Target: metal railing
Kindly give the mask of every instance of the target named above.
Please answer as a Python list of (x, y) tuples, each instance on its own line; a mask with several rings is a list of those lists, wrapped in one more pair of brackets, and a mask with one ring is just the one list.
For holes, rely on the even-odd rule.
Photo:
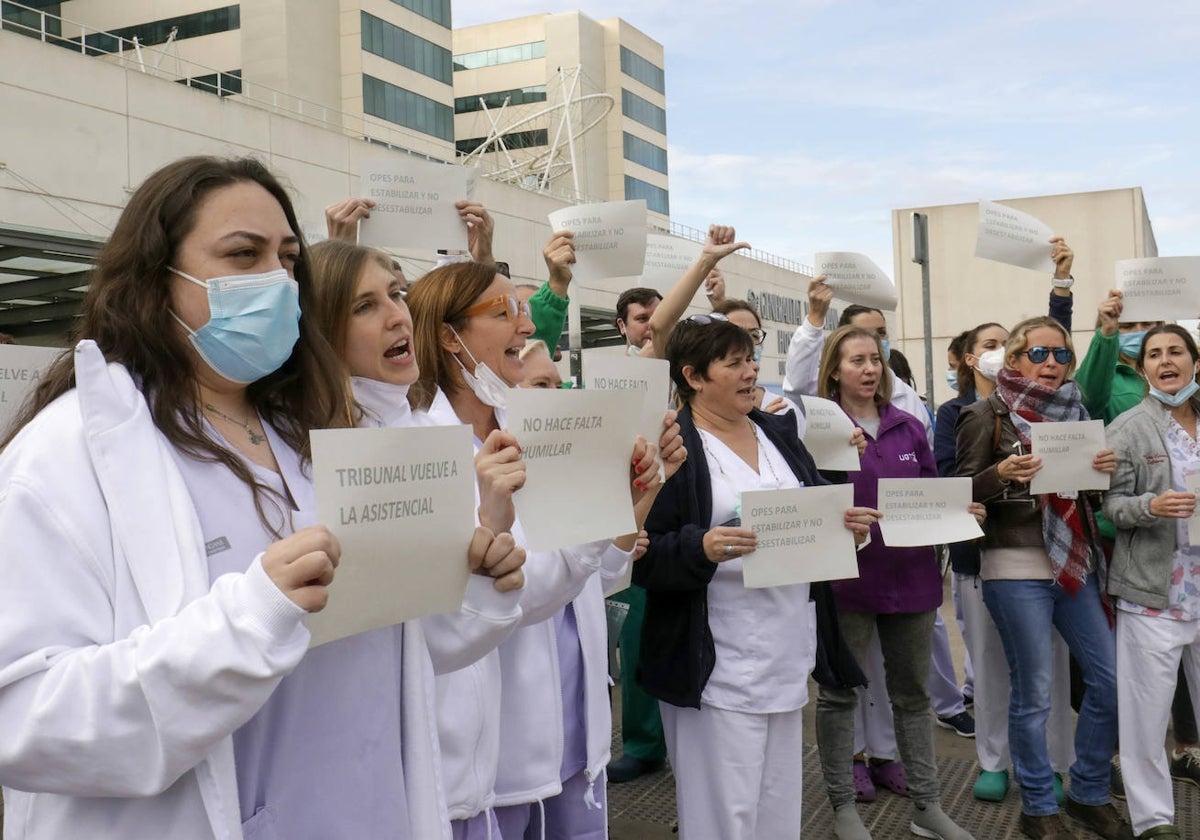
[[(416, 157), (449, 164), (459, 156), (451, 150), (448, 158), (415, 151), (404, 145), (412, 140), (411, 135), (388, 121), (362, 114), (352, 114), (263, 85), (180, 57), (177, 50), (148, 45), (11, 0), (0, 0), (0, 29), (16, 33), (172, 82), (340, 133)], [(607, 201), (602, 197), (582, 194), (573, 190), (504, 180), (525, 191), (547, 195), (576, 204)], [(812, 267), (755, 248), (738, 254), (786, 270), (811, 276)], [(669, 233), (702, 243), (708, 235), (705, 231), (671, 221)], [(485, 177), (498, 167), (485, 164), (480, 169)], [(237, 84), (226, 84), (236, 78)]]

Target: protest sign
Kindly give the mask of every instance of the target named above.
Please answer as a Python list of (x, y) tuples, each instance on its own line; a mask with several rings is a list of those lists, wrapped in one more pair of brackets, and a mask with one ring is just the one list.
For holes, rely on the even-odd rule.
[(895, 311), (898, 300), (895, 286), (885, 273), (865, 255), (849, 252), (820, 252), (814, 256), (814, 275), (826, 275), (826, 286), (834, 290), (834, 294), (839, 300), (871, 307), (886, 311)]
[(1030, 440), (1032, 453), (1042, 459), (1042, 466), (1032, 479), (1030, 490), (1031, 494), (1060, 493), (1088, 490), (1107, 490), (1110, 485), (1110, 475), (1093, 469), (1092, 463), (1098, 453), (1106, 448), (1104, 426), (1101, 420), (1065, 422), (1039, 422), (1031, 424)]
[(1189, 319), (1200, 317), (1200, 257), (1159, 257), (1116, 261), (1116, 288), (1124, 294), (1120, 320), (1128, 322)]
[(647, 240), (647, 217), (645, 201), (637, 200), (573, 206), (549, 213), (549, 220), (552, 230), (570, 230), (574, 235), (575, 263), (572, 267), (575, 282), (581, 285), (615, 277), (637, 277), (643, 274)]
[(439, 249), (464, 251), (468, 248), (467, 228), (454, 204), (473, 196), (477, 170), (459, 165), (434, 163), (407, 156), (397, 156), (384, 159), (365, 159), (361, 167), (361, 182), (364, 195), (375, 202), (369, 217), (359, 223), (359, 244), (379, 247), (420, 249), (432, 253)]
[(879, 479), (877, 508), (883, 515), (879, 522), (881, 536), (885, 545), (894, 547), (927, 546), (935, 544), (960, 542), (979, 538), (984, 535), (977, 521), (968, 508), (972, 498), (972, 482), (970, 478), (951, 477), (947, 478), (903, 479)]
[(975, 255), (982, 258), (1046, 273), (1054, 273), (1055, 264), (1051, 256), (1053, 248), (1049, 241), (1055, 235), (1053, 230), (1034, 216), (998, 203), (981, 200), (979, 204), (979, 222)]
[(638, 391), (530, 389), (514, 389), (508, 392), (507, 427), (520, 444), (526, 468), (526, 483), (514, 496), (516, 511), (531, 551), (551, 550), (635, 532), (631, 495), (630, 465), (644, 394)]
[(475, 484), (474, 458), (470, 425), (392, 429), (339, 429), (311, 431), (312, 466), (319, 520), (337, 536), (343, 550), (325, 609), (306, 618), (314, 646), (368, 630), (460, 608), (468, 579), (467, 553), (474, 528)]
[(837, 403), (820, 397), (802, 395), (802, 399), (805, 416), (805, 429), (803, 441), (819, 470), (858, 471), (861, 465), (857, 447), (850, 442), (855, 426), (853, 421)]
[(808, 582), (858, 577), (857, 557), (852, 533), (844, 524), (845, 511), (853, 506), (853, 487), (849, 484), (746, 492), (741, 493), (742, 526), (757, 533), (757, 549), (742, 558), (745, 588), (762, 588)]

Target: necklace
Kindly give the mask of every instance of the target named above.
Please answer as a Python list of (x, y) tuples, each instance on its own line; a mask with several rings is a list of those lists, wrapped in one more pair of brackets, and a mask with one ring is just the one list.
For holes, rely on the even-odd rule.
[(240, 426), (245, 430), (252, 445), (260, 445), (268, 440), (265, 435), (254, 430), (250, 425), (248, 421), (240, 421), (233, 417), (225, 413), (211, 404), (206, 402), (204, 406), (205, 409), (233, 424)]
[[(740, 521), (741, 515), (741, 492), (726, 473), (719, 458), (715, 457), (708, 445), (705, 434), (700, 434), (701, 442), (707, 458), (710, 462), (715, 464), (723, 482), (727, 488), (738, 501), (735, 507), (735, 515)], [(774, 482), (774, 488), (782, 488), (782, 483), (775, 469), (769, 454), (763, 447), (765, 443), (757, 426), (753, 421), (747, 418), (755, 437), (761, 460), (765, 460)], [(698, 429), (698, 431), (705, 432), (708, 430)], [(711, 431), (706, 434), (713, 434)]]

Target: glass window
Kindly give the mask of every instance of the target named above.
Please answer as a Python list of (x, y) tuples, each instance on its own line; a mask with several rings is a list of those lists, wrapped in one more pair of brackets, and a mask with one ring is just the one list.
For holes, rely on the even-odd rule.
[[(535, 129), (504, 134), (502, 138), (507, 149), (521, 149), (548, 145), (548, 129)], [(487, 137), (479, 137), (455, 142), (458, 153), (464, 155), (471, 153), (486, 141)], [(487, 151), (496, 151), (499, 147), (494, 143)]]
[(457, 71), (541, 58), (545, 56), (545, 43), (542, 41), (500, 48), (483, 50), (454, 56), (453, 61), (453, 69)]
[(624, 157), (628, 160), (664, 174), (668, 173), (667, 162), (667, 151), (636, 136), (624, 132)]
[[(105, 33), (87, 32), (86, 37), (87, 54), (94, 55), (119, 52), (119, 37), (129, 41), (136, 37), (141, 46), (151, 46), (165, 43), (175, 29), (175, 41), (240, 29), (240, 5), (231, 6), (134, 25), (112, 29)], [(78, 46), (80, 39), (77, 37), (69, 40)]]
[(626, 47), (622, 46), (620, 52), (620, 64), (622, 72), (660, 93), (665, 93), (665, 75), (663, 70)]
[(667, 190), (626, 175), (625, 180), (625, 196), (627, 200), (645, 199), (648, 210), (669, 216), (669, 194)]
[(666, 123), (665, 110), (627, 90), (622, 88), (622, 113), (626, 116), (661, 133), (666, 134)]
[(361, 11), (361, 41), (363, 50), (447, 84), (452, 83), (451, 53), (447, 50), (388, 22)]
[(396, 124), (416, 130), (447, 141), (453, 140), (453, 112), (449, 106), (364, 74), (363, 79), (363, 92), (364, 112)]
[(175, 80), (179, 83), (192, 88), (224, 96), (232, 94), (241, 94), (242, 88), (241, 69), (226, 72), (210, 74)]
[(391, 1), (446, 28), (451, 28), (451, 0), (393, 0)]
[(506, 100), (513, 106), (547, 101), (546, 85), (542, 85), (488, 93), (471, 96), (456, 97), (454, 109), (456, 114), (469, 113), (484, 110), (480, 100), (484, 101), (489, 109), (497, 109), (503, 106)]

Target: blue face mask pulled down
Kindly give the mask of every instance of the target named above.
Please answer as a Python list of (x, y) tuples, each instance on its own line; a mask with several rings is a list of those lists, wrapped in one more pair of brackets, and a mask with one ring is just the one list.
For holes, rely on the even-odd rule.
[(885, 362), (889, 359), (890, 355), (890, 343), (888, 339), (885, 338), (880, 340), (882, 345), (883, 361)]
[(1136, 359), (1140, 352), (1147, 331), (1119, 333), (1119, 346), (1121, 354), (1131, 359)]
[(1152, 386), (1149, 389), (1149, 393), (1162, 404), (1171, 407), (1178, 407), (1183, 404), (1197, 392), (1200, 388), (1194, 378), (1178, 392), (1174, 394), (1167, 394)]
[(252, 383), (276, 371), (288, 360), (299, 337), (300, 308), (298, 298), (298, 284), (282, 268), (266, 273), (213, 278), (205, 282), (170, 267), (171, 272), (206, 289), (210, 314), (209, 321), (197, 330), (192, 330), (174, 312), (170, 313), (188, 332), (190, 341), (200, 356), (214, 371), (230, 381), (242, 384)]

